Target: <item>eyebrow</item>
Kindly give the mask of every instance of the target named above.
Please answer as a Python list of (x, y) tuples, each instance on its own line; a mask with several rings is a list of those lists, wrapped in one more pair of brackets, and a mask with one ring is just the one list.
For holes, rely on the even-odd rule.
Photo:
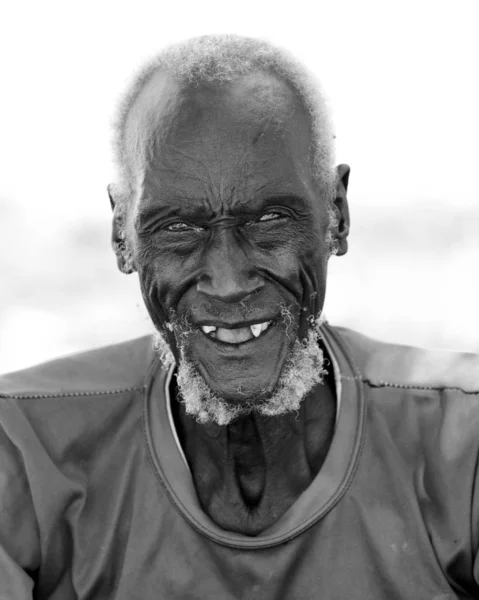
[(305, 198), (299, 195), (292, 193), (282, 194), (269, 197), (265, 198), (262, 203), (267, 206), (275, 204), (284, 204), (293, 208), (302, 213), (306, 212), (310, 212), (310, 208), (309, 203)]
[(183, 198), (181, 199), (172, 198), (166, 203), (158, 204), (150, 206), (144, 209), (139, 210), (135, 218), (135, 224), (141, 228), (146, 228), (162, 217), (178, 216), (195, 220), (212, 218), (214, 215), (209, 206), (209, 202), (204, 199)]
[[(178, 198), (172, 197), (167, 204), (155, 205), (139, 211), (135, 220), (136, 224), (142, 228), (147, 228), (160, 218), (164, 216), (176, 216), (190, 219), (194, 221), (206, 221), (214, 219), (217, 215), (211, 206), (211, 202), (206, 198)], [(231, 214), (255, 215), (276, 204), (287, 206), (301, 215), (309, 214), (311, 209), (306, 199), (295, 194), (288, 193), (260, 198), (252, 198), (236, 204), (232, 207)]]

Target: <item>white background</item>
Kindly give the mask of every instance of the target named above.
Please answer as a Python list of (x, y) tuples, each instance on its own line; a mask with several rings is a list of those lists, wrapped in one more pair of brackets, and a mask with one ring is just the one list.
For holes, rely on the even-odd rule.
[(352, 221), (349, 255), (332, 260), (326, 314), (331, 322), (350, 326), (382, 339), (445, 348), (479, 351), (479, 190), (477, 180), (479, 157), (479, 1), (314, 1), (170, 2), (152, 1), (4, 2), (0, 17), (0, 372), (20, 368), (64, 353), (118, 341), (147, 332), (150, 327), (141, 302), (136, 276), (125, 277), (117, 273), (109, 242), (110, 212), (105, 188), (114, 175), (110, 155), (110, 122), (116, 101), (135, 67), (166, 44), (195, 35), (228, 32), (263, 37), (290, 49), (319, 75), (332, 105), (337, 135), (337, 162), (347, 162), (352, 168), (349, 193)]

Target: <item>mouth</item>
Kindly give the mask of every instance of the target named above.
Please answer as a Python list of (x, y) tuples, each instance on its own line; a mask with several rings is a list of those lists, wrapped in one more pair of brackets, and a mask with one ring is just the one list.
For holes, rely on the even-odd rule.
[(263, 336), (268, 329), (273, 326), (273, 320), (254, 323), (242, 326), (224, 327), (217, 325), (202, 325), (198, 327), (207, 337), (226, 344), (233, 345), (237, 345), (245, 343)]

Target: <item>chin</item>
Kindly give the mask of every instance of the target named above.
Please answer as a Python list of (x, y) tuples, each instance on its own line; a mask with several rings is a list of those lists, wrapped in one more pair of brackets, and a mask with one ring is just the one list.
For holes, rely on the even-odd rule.
[[(240, 382), (233, 391), (227, 383), (228, 377), (219, 377), (225, 384), (220, 386), (207, 383), (210, 377), (203, 375), (201, 366), (186, 354), (186, 346), (181, 347), (178, 363), (177, 379), (180, 396), (179, 400), (184, 404), (186, 413), (201, 424), (215, 423), (220, 426), (226, 425), (243, 416), (254, 413), (273, 417), (299, 410), (302, 401), (315, 386), (321, 384), (325, 372), (323, 353), (319, 344), (319, 320), (310, 325), (307, 338), (300, 342), (297, 338), (290, 343), (278, 374), (272, 374), (271, 378), (265, 378), (256, 365), (250, 373), (247, 368), (244, 372), (244, 388)], [(158, 352), (170, 362), (174, 362), (173, 356), (160, 334), (156, 334)]]

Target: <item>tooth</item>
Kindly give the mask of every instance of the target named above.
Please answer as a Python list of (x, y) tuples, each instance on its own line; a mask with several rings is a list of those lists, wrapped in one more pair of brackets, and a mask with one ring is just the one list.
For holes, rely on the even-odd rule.
[(262, 329), (262, 325), (260, 324), (255, 324), (250, 326), (251, 330), (253, 334), (256, 338), (261, 334)]
[(215, 326), (201, 326), (202, 329), (205, 334), (208, 334), (214, 331), (216, 331), (217, 327)]
[(261, 332), (265, 331), (269, 325), (270, 325), (271, 321), (266, 321), (268, 322), (263, 322), (261, 325)]

